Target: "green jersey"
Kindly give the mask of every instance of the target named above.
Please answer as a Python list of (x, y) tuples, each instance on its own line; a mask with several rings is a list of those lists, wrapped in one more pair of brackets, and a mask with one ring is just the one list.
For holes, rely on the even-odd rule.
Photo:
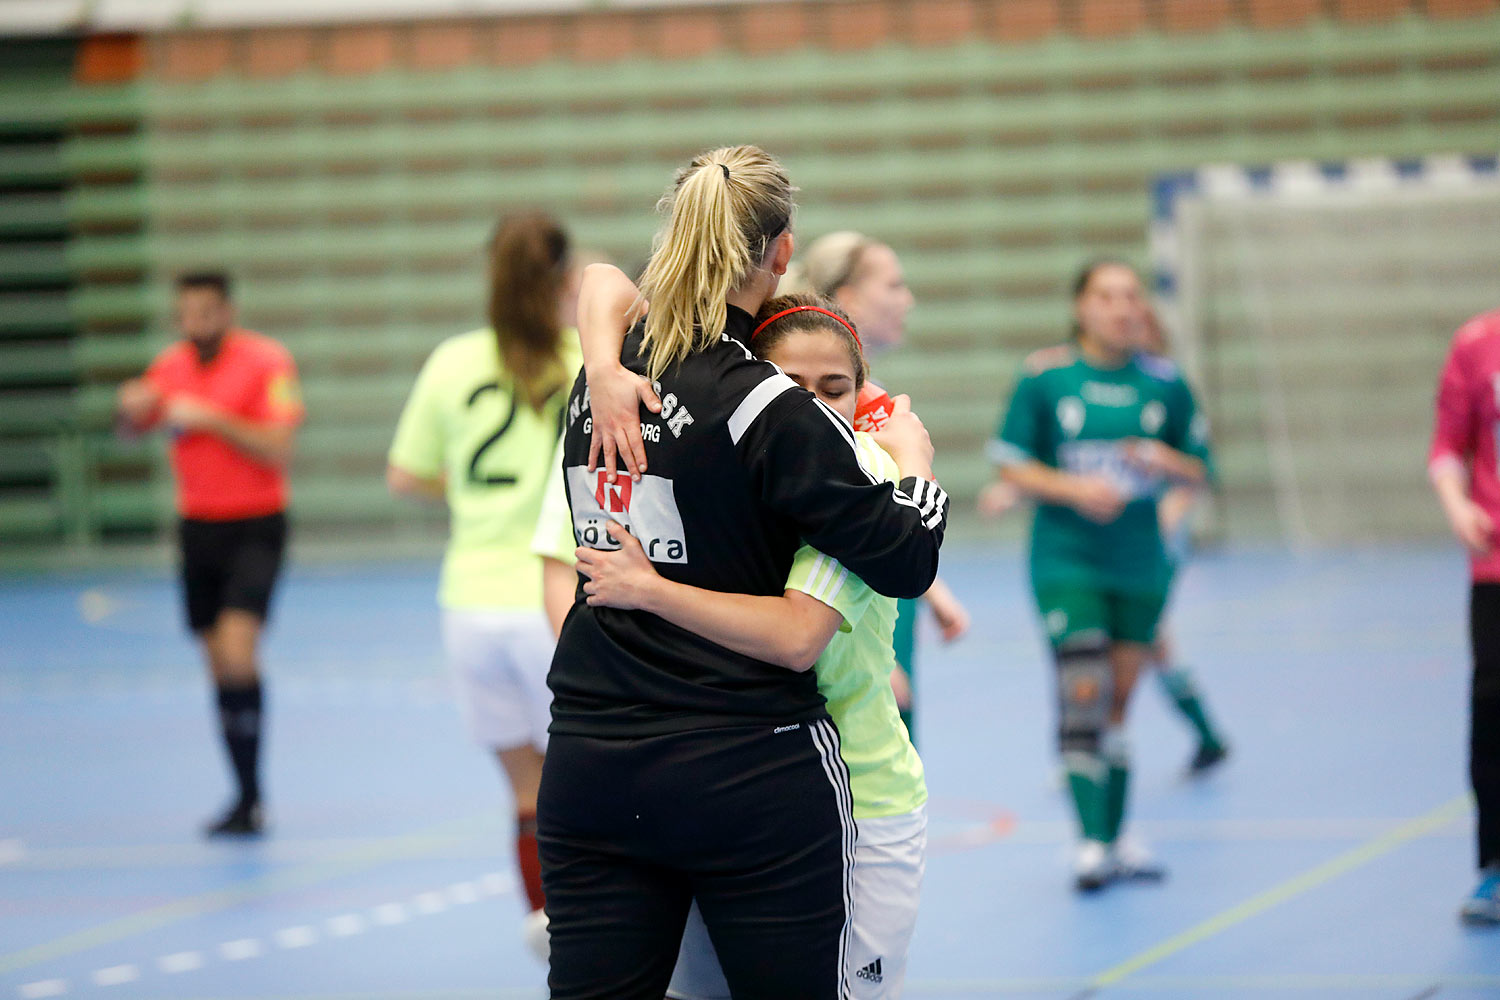
[[(511, 379), (502, 371), (495, 335), (486, 328), (447, 339), (434, 350), (420, 372), (400, 418), (388, 458), (391, 465), (422, 478), (444, 478), (452, 528), (442, 570), (440, 602), (449, 608), (540, 608), (541, 572), (531, 547), (552, 456), (558, 442), (565, 391), (555, 392), (538, 411), (516, 397)], [(577, 336), (567, 330), (562, 337), (564, 374), (570, 377), (580, 365)]]
[(1159, 477), (1149, 475), (1127, 460), (1127, 441), (1151, 437), (1209, 464), (1207, 424), (1177, 366), (1165, 359), (1141, 355), (1115, 370), (1090, 365), (1075, 348), (1063, 347), (1036, 352), (1027, 361), (989, 452), (996, 465), (1031, 460), (1071, 473), (1109, 479), (1128, 501), (1117, 520), (1101, 526), (1064, 505), (1038, 504), (1033, 525), (1030, 565), (1033, 582), (1064, 583), (1129, 592), (1163, 592), (1170, 583), (1171, 565), (1160, 534), (1156, 502), (1167, 484)]
[[(896, 615), (896, 600), (879, 595), (837, 561), (806, 545), (796, 556), (786, 588), (808, 594), (841, 614), (844, 621), (814, 666), (819, 690), (840, 733), (842, 756), (850, 772), (853, 795), (853, 812), (856, 820), (901, 815), (915, 811), (927, 801), (923, 766), (901, 719), (888, 677), (896, 665), (892, 644)], [(900, 479), (894, 462), (866, 433), (855, 434), (864, 465), (876, 475), (894, 482)]]

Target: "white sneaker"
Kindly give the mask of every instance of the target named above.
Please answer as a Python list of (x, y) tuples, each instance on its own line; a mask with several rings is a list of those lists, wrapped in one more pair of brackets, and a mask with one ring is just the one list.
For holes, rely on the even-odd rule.
[(530, 912), (522, 921), (522, 940), (527, 947), (544, 965), (549, 961), (550, 953), (549, 920), (544, 910), (540, 909)]
[(1093, 892), (1103, 888), (1112, 878), (1115, 870), (1108, 848), (1101, 842), (1094, 840), (1082, 840), (1074, 851), (1073, 870), (1076, 889), (1081, 892)]
[(1166, 871), (1145, 845), (1131, 834), (1121, 834), (1110, 848), (1110, 854), (1114, 876), (1121, 879), (1135, 881), (1162, 881), (1166, 876)]

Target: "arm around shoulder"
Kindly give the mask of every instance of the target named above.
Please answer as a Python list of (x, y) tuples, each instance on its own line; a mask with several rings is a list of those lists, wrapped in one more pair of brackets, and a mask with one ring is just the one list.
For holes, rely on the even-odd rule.
[(792, 520), (806, 543), (836, 559), (878, 593), (888, 596), (917, 598), (926, 592), (935, 578), (948, 515), (949, 497), (936, 482), (916, 477), (905, 478), (897, 488), (871, 474), (858, 455), (853, 432), (846, 421), (801, 390), (788, 390), (748, 428), (738, 444), (767, 506)]

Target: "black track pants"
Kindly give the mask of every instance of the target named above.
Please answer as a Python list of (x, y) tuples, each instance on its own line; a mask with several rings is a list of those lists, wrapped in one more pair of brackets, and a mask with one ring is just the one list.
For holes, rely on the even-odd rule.
[(607, 739), (553, 733), (543, 773), (538, 806), (538, 835), (551, 937), (550, 986), (552, 1000), (661, 1000), (668, 988), (690, 902), (696, 897), (735, 1000), (840, 1000), (844, 995), (844, 954), (847, 944), (854, 834), (848, 779), (832, 722), (824, 721), (716, 729), (634, 739)]

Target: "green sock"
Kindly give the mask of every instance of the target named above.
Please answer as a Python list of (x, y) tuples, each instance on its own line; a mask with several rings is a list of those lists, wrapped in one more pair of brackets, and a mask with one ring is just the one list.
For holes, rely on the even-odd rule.
[(1102, 743), (1102, 762), (1106, 768), (1105, 789), (1105, 809), (1104, 842), (1113, 843), (1118, 836), (1124, 820), (1130, 773), (1129, 749), (1123, 731), (1117, 727), (1106, 731)]
[(1200, 693), (1190, 669), (1182, 666), (1173, 666), (1157, 671), (1161, 685), (1181, 713), (1194, 728), (1203, 744), (1212, 747), (1222, 747), (1223, 743), (1209, 718)]
[(1070, 752), (1064, 755), (1064, 765), (1067, 773), (1069, 788), (1072, 795), (1079, 820), (1083, 838), (1107, 842), (1106, 768), (1100, 756), (1092, 753)]

